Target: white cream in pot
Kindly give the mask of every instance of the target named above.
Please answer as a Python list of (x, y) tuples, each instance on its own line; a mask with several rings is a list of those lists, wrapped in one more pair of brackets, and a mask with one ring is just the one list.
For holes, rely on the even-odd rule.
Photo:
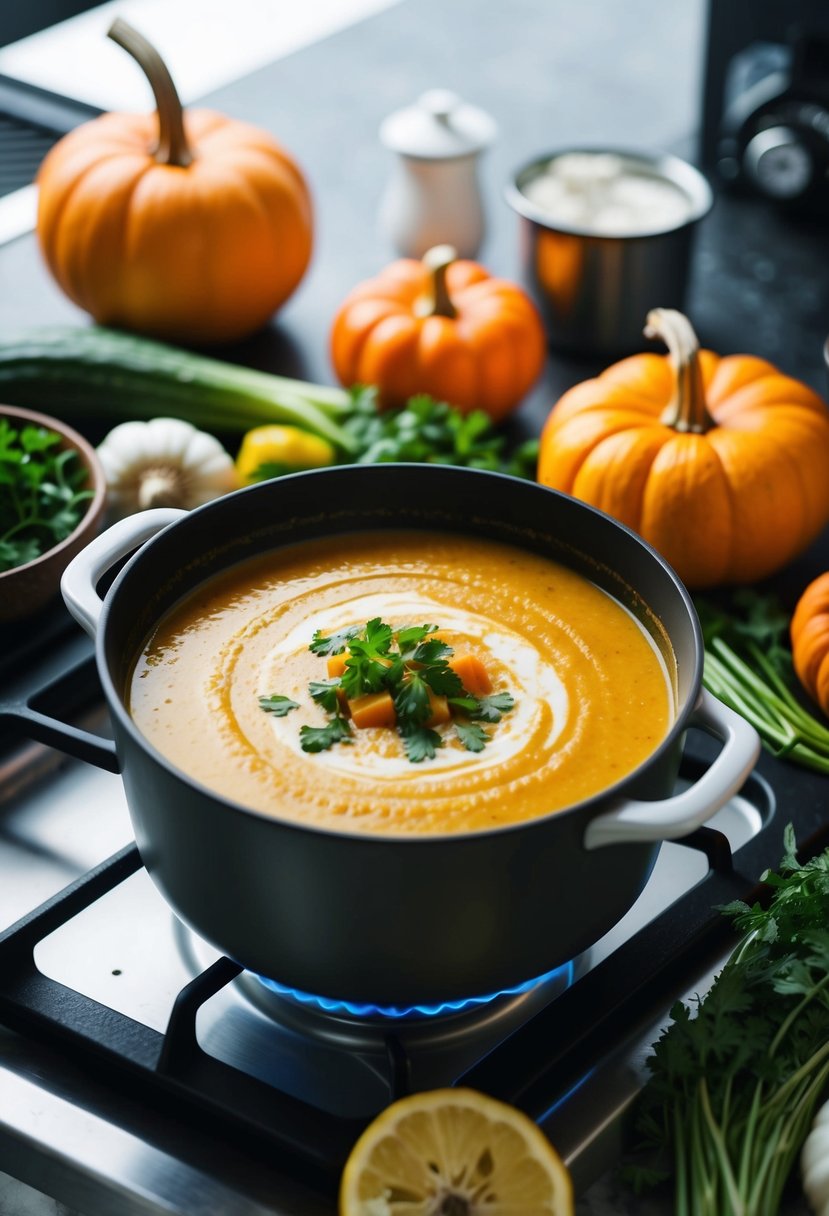
[(553, 157), (537, 175), (521, 186), (521, 191), (548, 219), (551, 226), (562, 225), (567, 229), (590, 235), (618, 237), (638, 236), (666, 231), (683, 224), (691, 215), (693, 204), (687, 194), (675, 183), (653, 172), (647, 164), (615, 153), (591, 152), (569, 152)]

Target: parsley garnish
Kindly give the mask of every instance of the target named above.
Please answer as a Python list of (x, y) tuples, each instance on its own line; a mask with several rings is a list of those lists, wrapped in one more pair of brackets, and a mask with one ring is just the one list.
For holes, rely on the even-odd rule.
[(321, 656), (338, 655), (348, 648), (350, 639), (356, 636), (360, 631), (360, 626), (351, 626), (326, 637), (319, 630), (315, 631), (309, 649), (314, 653)]
[(456, 733), (464, 748), (472, 752), (479, 752), (483, 750), (489, 740), (489, 735), (476, 723), (465, 723), (459, 721), (454, 724)]
[(73, 449), (55, 451), (62, 441), (58, 434), (38, 426), (28, 425), (18, 429), (6, 419), (0, 419), (0, 571), (6, 571), (34, 560), (70, 535), (81, 521), (93, 492), (86, 488), (89, 475)]
[(408, 759), (413, 763), (418, 763), (426, 759), (433, 759), (437, 749), (443, 747), (443, 740), (440, 734), (434, 730), (419, 726), (413, 726), (401, 732), (402, 740)]
[(339, 716), (334, 716), (326, 726), (320, 728), (303, 725), (300, 730), (301, 747), (305, 752), (316, 753), (328, 749), (338, 742), (351, 743), (351, 729), (348, 721)]
[(308, 686), (309, 693), (312, 699), (330, 714), (336, 714), (338, 709), (338, 691), (342, 685), (339, 677), (324, 681), (311, 681)]
[(285, 696), (276, 694), (268, 696), (259, 696), (259, 702), (260, 706), (264, 711), (272, 714), (277, 717), (284, 717), (291, 711), (299, 708), (299, 704)]
[[(430, 623), (396, 630), (376, 616), (363, 627), (355, 625), (326, 636), (317, 630), (308, 649), (322, 657), (347, 653), (341, 677), (310, 682), (308, 688), (311, 699), (332, 717), (324, 727), (303, 726), (300, 731), (301, 747), (310, 753), (326, 750), (338, 742), (352, 742), (351, 724), (343, 714), (342, 693), (350, 705), (369, 694), (377, 694), (380, 699), (360, 707), (367, 717), (362, 726), (395, 722), (407, 756), (413, 764), (432, 758), (444, 744), (444, 736), (428, 724), (452, 721), (457, 738), (468, 751), (481, 752), (491, 737), (474, 719), (495, 723), (515, 704), (511, 695), (505, 691), (480, 698), (469, 693), (450, 663), (454, 649), (440, 638), (431, 637), (439, 627)], [(261, 708), (282, 717), (298, 704), (282, 696), (260, 697)], [(452, 711), (460, 711), (464, 719), (451, 718)], [(358, 710), (355, 704), (352, 709), (357, 723)]]

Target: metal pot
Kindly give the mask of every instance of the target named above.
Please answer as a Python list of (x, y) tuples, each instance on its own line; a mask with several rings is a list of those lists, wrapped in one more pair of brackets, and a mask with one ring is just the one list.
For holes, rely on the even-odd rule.
[[(485, 995), (546, 973), (594, 943), (630, 908), (649, 877), (661, 840), (689, 834), (737, 791), (757, 758), (758, 737), (748, 724), (700, 690), (702, 651), (698, 622), (686, 590), (666, 563), (638, 537), (602, 513), (557, 492), (497, 474), (434, 466), (384, 466), (334, 469), (286, 477), (238, 492), (189, 513), (155, 510), (125, 519), (96, 540), (68, 567), (62, 586), (71, 612), (97, 640), (97, 665), (114, 726), (115, 746), (141, 856), (154, 881), (178, 915), (198, 933), (247, 968), (303, 992), (347, 1001), (402, 1005)], [(335, 832), (265, 815), (221, 797), (181, 772), (145, 740), (123, 703), (132, 663), (161, 614), (199, 583), (238, 561), (280, 545), (354, 530), (417, 528), (482, 535), (547, 554), (589, 576), (641, 616), (663, 622), (677, 662), (677, 714), (669, 735), (641, 767), (596, 797), (543, 818), (496, 830), (414, 838)], [(671, 796), (685, 730), (691, 723), (721, 738), (725, 747), (705, 775), (688, 791)], [(111, 747), (76, 734), (64, 744), (114, 768)], [(95, 588), (107, 568), (153, 535), (122, 569), (102, 603)]]

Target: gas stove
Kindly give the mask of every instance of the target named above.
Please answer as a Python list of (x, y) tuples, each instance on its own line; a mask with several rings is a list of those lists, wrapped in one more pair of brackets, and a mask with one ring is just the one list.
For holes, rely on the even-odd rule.
[[(341, 1167), (360, 1130), (390, 1101), (408, 1091), (464, 1084), (517, 1104), (537, 1120), (563, 1155), (582, 1190), (618, 1157), (624, 1119), (646, 1075), (644, 1059), (675, 998), (705, 990), (733, 941), (716, 905), (756, 895), (761, 873), (780, 859), (782, 827), (791, 820), (805, 852), (817, 850), (827, 834), (796, 772), (764, 758), (736, 798), (683, 844), (664, 844), (647, 887), (631, 911), (591, 950), (557, 970), (501, 993), (475, 994), (447, 1005), (383, 1009), (290, 990), (274, 979), (247, 974), (179, 923), (146, 874), (133, 841), (120, 778), (25, 739), (44, 711), (98, 732), (106, 725), (91, 646), (57, 606), (24, 630), (6, 629), (0, 660), (0, 715), (4, 720), (0, 783), (0, 1168), (86, 1213), (330, 1213)], [(708, 758), (709, 741), (690, 732), (679, 781), (693, 781)]]

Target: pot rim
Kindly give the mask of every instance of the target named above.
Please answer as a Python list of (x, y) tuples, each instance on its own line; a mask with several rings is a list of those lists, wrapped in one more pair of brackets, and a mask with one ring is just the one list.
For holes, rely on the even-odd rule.
[(265, 812), (226, 797), (190, 775), (157, 750), (137, 726), (126, 708), (124, 694), (116, 689), (105, 657), (105, 640), (109, 616), (123, 582), (163, 536), (177, 528), (185, 528), (193, 518), (224, 509), (223, 505), (245, 495), (261, 493), (268, 482), (258, 483), (227, 494), (195, 508), (140, 547), (123, 566), (105, 596), (96, 638), (96, 661), (109, 712), (117, 718), (118, 725), (128, 733), (136, 745), (146, 750), (169, 774), (232, 811), (274, 823), (282, 829), (314, 834), (384, 847), (394, 843), (424, 847), (462, 845), (471, 838), (483, 838), (540, 828), (555, 817), (580, 815), (589, 818), (602, 810), (647, 768), (672, 750), (687, 727), (701, 686), (704, 651), (700, 624), (689, 592), (668, 562), (643, 538), (610, 515), (561, 491), (499, 472), (462, 467), (390, 462), (372, 466), (335, 466), (283, 475), (277, 480), (281, 484), (301, 479), (327, 477), (352, 469), (362, 477), (378, 475), (384, 470), (409, 476), (417, 469), (440, 470), (440, 475), (459, 475), (520, 485), (567, 501), (623, 531), (645, 550), (674, 585), (686, 610), (694, 647), (693, 670), (685, 703), (679, 708), (670, 729), (654, 750), (635, 768), (614, 783), (579, 802), (526, 820), (463, 832), (405, 834), (337, 829)]

